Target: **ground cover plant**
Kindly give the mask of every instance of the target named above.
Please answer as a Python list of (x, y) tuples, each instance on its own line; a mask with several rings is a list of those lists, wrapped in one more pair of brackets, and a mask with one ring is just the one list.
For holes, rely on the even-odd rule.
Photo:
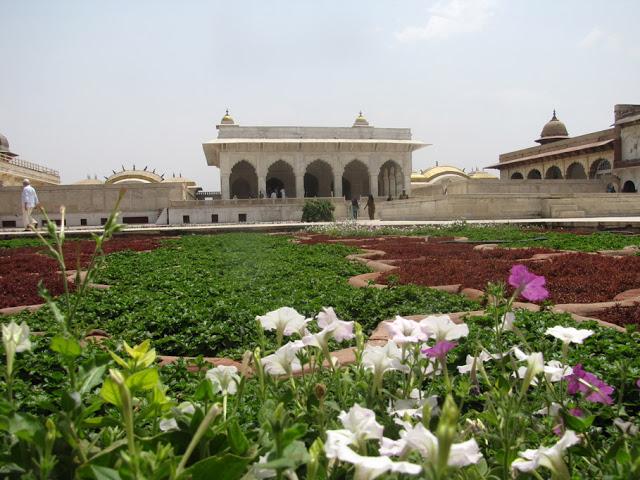
[[(289, 307), (260, 312), (251, 324), (259, 345), (243, 356), (242, 369), (220, 366), (192, 374), (184, 372), (184, 363), (165, 370), (155, 366), (156, 353), (148, 339), (134, 346), (124, 343), (107, 345), (108, 352), (82, 342), (85, 328), (81, 316), (84, 285), (73, 295), (63, 295), (56, 304), (49, 296), (48, 307), (58, 324), (46, 337), (32, 337), (26, 324), (3, 324), (4, 382), (0, 382), (0, 471), (9, 478), (178, 479), (229, 479), (288, 478), (328, 479), (421, 478), (433, 479), (590, 478), (637, 478), (640, 474), (640, 444), (637, 415), (640, 402), (640, 355), (636, 347), (640, 335), (604, 329), (594, 324), (574, 324), (567, 315), (512, 310), (515, 298), (538, 301), (547, 296), (543, 278), (530, 273), (524, 265), (513, 265), (507, 281), (515, 292), (507, 298), (505, 284), (488, 285), (488, 292), (494, 300), (485, 315), (457, 325), (445, 315), (433, 315), (418, 321), (393, 316), (385, 325), (390, 341), (368, 345), (360, 324), (339, 318), (331, 307), (322, 307), (311, 319)], [(43, 390), (50, 398), (47, 414), (32, 414), (25, 409), (33, 380), (24, 368), (33, 356), (46, 356), (62, 377), (54, 392)], [(330, 357), (331, 342), (353, 346), (353, 364), (339, 363)], [(110, 219), (100, 243), (118, 227)], [(51, 246), (54, 254), (63, 238), (55, 234)], [(96, 274), (90, 269), (87, 282)], [(251, 367), (253, 375), (242, 375)]]
[[(150, 338), (158, 350), (167, 355), (222, 356), (240, 358), (244, 351), (257, 345), (252, 321), (255, 316), (285, 303), (310, 316), (324, 305), (332, 304), (343, 318), (360, 321), (367, 333), (382, 320), (396, 314), (460, 311), (477, 308), (477, 304), (457, 296), (415, 286), (401, 286), (389, 290), (355, 289), (347, 284), (349, 277), (368, 271), (366, 267), (346, 260), (345, 256), (356, 251), (355, 248), (338, 245), (303, 246), (291, 243), (288, 236), (241, 233), (210, 236), (188, 236), (165, 242), (163, 247), (146, 253), (122, 252), (109, 255), (96, 281), (112, 285), (108, 291), (92, 292), (82, 306), (81, 318), (87, 328), (98, 328), (134, 344)], [(51, 329), (50, 315), (44, 311), (26, 317), (35, 330)]]
[(640, 233), (628, 232), (622, 233), (573, 229), (546, 228), (541, 225), (520, 225), (470, 224), (462, 221), (446, 225), (435, 225), (402, 227), (366, 225), (352, 222), (340, 222), (329, 225), (307, 227), (306, 231), (333, 237), (375, 237), (389, 235), (415, 236), (466, 237), (471, 241), (480, 242), (498, 241), (502, 247), (525, 247), (548, 248), (560, 250), (593, 251), (622, 248), (626, 246), (640, 246)]
[[(0, 308), (43, 303), (38, 291), (38, 285), (41, 281), (52, 296), (57, 296), (63, 292), (65, 279), (61, 275), (56, 260), (47, 254), (47, 250), (41, 245), (35, 247), (33, 239), (19, 239), (0, 242)], [(94, 249), (94, 242), (90, 240), (79, 240), (64, 243), (63, 253), (68, 269), (74, 269), (85, 268), (90, 262)], [(157, 248), (163, 239), (151, 237), (120, 237), (111, 239), (104, 244), (103, 248), (105, 253), (111, 253), (124, 250), (135, 251), (143, 251)]]

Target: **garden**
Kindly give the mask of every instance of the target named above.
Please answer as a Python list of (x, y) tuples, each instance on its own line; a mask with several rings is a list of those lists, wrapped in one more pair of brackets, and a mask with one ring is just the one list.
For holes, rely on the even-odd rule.
[[(241, 233), (201, 236), (134, 238), (118, 235), (120, 227), (111, 216), (101, 237), (71, 241), (52, 223), (40, 242), (0, 242), (0, 290), (4, 306), (45, 305), (3, 317), (3, 380), (0, 384), (0, 470), (5, 478), (151, 479), (377, 479), (640, 478), (640, 352), (635, 289), (640, 288), (636, 250), (640, 237), (626, 233), (596, 233), (459, 225), (444, 228), (370, 229), (350, 224), (311, 229), (294, 236)], [(616, 311), (605, 318), (580, 316), (560, 305), (608, 303), (627, 291), (625, 299), (598, 311)], [(372, 278), (355, 288), (353, 278)]]

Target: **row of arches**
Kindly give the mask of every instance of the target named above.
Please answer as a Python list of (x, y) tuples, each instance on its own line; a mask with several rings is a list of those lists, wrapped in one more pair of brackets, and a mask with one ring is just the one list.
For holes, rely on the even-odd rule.
[[(598, 159), (592, 163), (588, 177), (582, 164), (575, 162), (568, 166), (564, 176), (562, 171), (559, 166), (554, 165), (548, 168), (544, 174), (544, 179), (588, 179), (595, 179), (607, 174), (611, 174), (611, 163), (605, 159)], [(527, 172), (526, 179), (543, 179), (543, 173), (537, 168), (533, 168)], [(523, 173), (519, 172), (514, 172), (510, 178), (514, 180), (519, 179), (525, 179)]]
[[(262, 195), (269, 197), (273, 194), (278, 197), (282, 197), (282, 191), (288, 197), (329, 197), (336, 194), (334, 170), (328, 162), (319, 159), (310, 163), (305, 170), (302, 184), (304, 192), (296, 192), (296, 177), (293, 167), (287, 162), (280, 159), (269, 166), (266, 176), (266, 192), (262, 192), (258, 184), (258, 176), (255, 168), (249, 161), (241, 160), (232, 167), (229, 178), (229, 190), (231, 198), (256, 198)], [(368, 166), (360, 160), (353, 160), (345, 166), (341, 176), (341, 194), (349, 198), (371, 194), (370, 175)], [(377, 184), (379, 196), (399, 196), (405, 188), (402, 168), (397, 162), (390, 160), (382, 165), (378, 173)]]

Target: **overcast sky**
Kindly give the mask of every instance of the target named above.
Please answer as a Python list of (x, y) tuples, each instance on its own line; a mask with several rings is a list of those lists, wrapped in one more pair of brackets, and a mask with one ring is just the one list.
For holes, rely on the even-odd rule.
[(360, 108), (374, 127), (411, 127), (414, 138), (434, 145), (414, 154), (414, 171), (439, 163), (472, 169), (494, 163), (501, 152), (531, 146), (555, 107), (572, 136), (609, 127), (615, 103), (640, 103), (640, 44), (637, 40), (640, 1), (550, 0), (380, 0), (198, 1), (0, 0), (0, 132), (7, 136), (13, 150), (25, 159), (59, 169), (65, 184), (96, 174), (101, 178), (124, 165), (148, 166), (168, 175), (182, 173), (208, 189), (219, 187), (218, 169), (207, 166), (201, 144), (217, 135), (215, 128), (227, 107), (240, 125), (350, 126)]

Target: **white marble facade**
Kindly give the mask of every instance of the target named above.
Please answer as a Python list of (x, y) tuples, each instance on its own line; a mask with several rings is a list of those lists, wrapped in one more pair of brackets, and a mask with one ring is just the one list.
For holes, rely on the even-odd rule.
[(279, 198), (283, 189), (287, 197), (295, 198), (310, 197), (359, 197), (371, 194), (375, 197), (399, 197), (404, 189), (409, 196), (413, 151), (427, 145), (421, 142), (412, 140), (410, 128), (372, 128), (361, 114), (352, 127), (272, 127), (238, 126), (227, 113), (218, 126), (218, 139), (202, 144), (208, 165), (220, 167), (222, 199), (270, 197), (274, 191)]

